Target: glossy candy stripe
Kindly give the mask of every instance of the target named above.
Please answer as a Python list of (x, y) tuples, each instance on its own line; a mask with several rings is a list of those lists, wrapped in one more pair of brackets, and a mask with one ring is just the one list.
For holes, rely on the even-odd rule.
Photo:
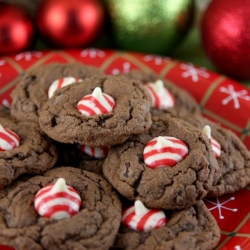
[(92, 94), (84, 96), (78, 103), (77, 108), (83, 115), (89, 116), (93, 116), (97, 114), (105, 114), (109, 113), (113, 110), (115, 106), (115, 102), (113, 98), (110, 96), (102, 92), (101, 88), (97, 87), (96, 87), (93, 92)]
[(11, 150), (15, 148), (19, 147), (20, 141), (20, 139), (18, 135), (12, 131), (3, 127), (4, 126), (0, 125), (0, 151), (4, 151)]
[(67, 186), (63, 178), (59, 178), (55, 184), (48, 185), (43, 188), (36, 194), (34, 203), (37, 213), (42, 216), (47, 218), (59, 220), (72, 217), (74, 215), (79, 211), (81, 203), (81, 199), (79, 195), (76, 190), (71, 187)]
[(48, 91), (48, 97), (51, 98), (56, 90), (68, 85), (69, 85), (76, 82), (82, 82), (83, 80), (79, 78), (71, 77), (63, 77), (65, 78), (61, 78), (54, 81), (51, 85)]
[(78, 146), (81, 151), (88, 155), (98, 159), (102, 159), (106, 157), (108, 153), (109, 148), (107, 147), (100, 147), (102, 148), (96, 147), (92, 147), (84, 145), (80, 145)]
[(148, 90), (151, 96), (152, 100), (152, 107), (162, 110), (172, 108), (174, 105), (175, 101), (174, 97), (164, 86), (164, 84), (162, 80), (158, 80), (154, 83), (151, 83), (145, 84), (145, 86)]
[(219, 143), (213, 138), (211, 138), (212, 148), (214, 152), (216, 158), (218, 158), (221, 154), (221, 147)]
[(124, 210), (122, 214), (122, 223), (127, 227), (134, 229), (134, 230), (148, 232), (154, 229), (162, 227), (166, 224), (167, 220), (165, 215), (163, 211), (159, 209), (147, 209), (143, 204), (141, 201), (137, 200), (134, 205)]
[(211, 141), (212, 149), (214, 152), (216, 158), (218, 158), (221, 154), (221, 147), (219, 143), (211, 136), (211, 127), (208, 125), (207, 125), (203, 128), (202, 132), (206, 134)]
[(164, 136), (159, 136), (148, 142), (143, 152), (144, 157), (144, 161), (147, 166), (151, 168), (155, 168), (160, 167), (167, 166), (171, 167), (175, 165), (186, 157), (188, 153), (188, 148), (186, 144), (182, 141), (174, 137)]

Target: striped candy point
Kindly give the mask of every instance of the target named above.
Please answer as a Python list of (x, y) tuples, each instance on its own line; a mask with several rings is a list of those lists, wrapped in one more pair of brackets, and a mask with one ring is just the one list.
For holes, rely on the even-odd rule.
[(100, 159), (106, 158), (107, 155), (109, 150), (109, 147), (92, 147), (85, 145), (78, 145), (78, 148), (84, 153), (90, 156), (95, 158)]
[(79, 195), (76, 190), (71, 187), (67, 186), (65, 181), (63, 178), (59, 178), (55, 184), (48, 185), (43, 188), (36, 194), (34, 204), (36, 210), (38, 214), (44, 217), (51, 219), (59, 220), (71, 217), (79, 212), (80, 207), (81, 203), (81, 199)]
[(162, 110), (168, 109), (174, 107), (175, 102), (175, 98), (174, 97), (164, 86), (164, 84), (162, 80), (158, 80), (154, 83), (149, 83), (145, 84), (145, 86), (148, 90), (151, 96), (152, 100), (152, 107)]
[(212, 149), (216, 158), (218, 158), (221, 154), (221, 147), (219, 143), (211, 136), (211, 127), (208, 125), (206, 125), (202, 130), (202, 132), (206, 134), (211, 141)]
[(0, 151), (5, 151), (12, 150), (18, 147), (19, 147), (20, 143), (20, 139), (18, 135), (12, 131), (8, 129), (4, 128), (0, 123)]
[(188, 154), (188, 148), (186, 144), (182, 141), (174, 137), (164, 136), (159, 136), (148, 142), (143, 151), (144, 161), (146, 165), (147, 166), (151, 168), (166, 167), (171, 167), (175, 166), (178, 162), (182, 161)]
[(48, 91), (48, 97), (51, 98), (56, 90), (57, 90), (63, 87), (71, 84), (77, 82), (82, 82), (83, 80), (79, 78), (71, 77), (65, 77), (58, 79), (53, 82), (50, 87)]
[(115, 102), (113, 98), (107, 94), (103, 93), (101, 89), (102, 88), (96, 87), (93, 92), (92, 94), (84, 96), (78, 103), (77, 106), (78, 111), (87, 116), (93, 116), (99, 114), (107, 114), (113, 111), (113, 110), (115, 106)]
[(165, 214), (162, 210), (158, 209), (147, 209), (141, 201), (137, 200), (136, 202), (135, 200), (134, 206), (132, 206), (124, 210), (122, 214), (122, 223), (127, 227), (134, 229), (134, 230), (148, 232), (154, 229), (162, 227), (166, 224), (167, 220)]

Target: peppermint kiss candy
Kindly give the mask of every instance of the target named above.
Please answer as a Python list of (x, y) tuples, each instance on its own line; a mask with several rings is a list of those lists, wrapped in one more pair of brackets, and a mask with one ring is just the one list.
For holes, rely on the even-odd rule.
[(0, 127), (0, 151), (4, 151), (11, 150), (15, 148), (19, 147), (20, 141), (20, 140), (19, 136), (12, 131), (8, 129), (3, 128), (1, 124)]
[(221, 147), (219, 143), (211, 136), (211, 127), (208, 125), (207, 125), (203, 128), (202, 132), (206, 134), (211, 141), (212, 149), (214, 152), (216, 158), (218, 158), (221, 154)]
[(108, 153), (109, 148), (107, 147), (100, 147), (102, 148), (96, 147), (92, 147), (84, 145), (80, 145), (78, 146), (80, 150), (86, 154), (95, 158), (100, 159), (106, 158), (106, 157)]
[(166, 224), (167, 220), (165, 215), (163, 211), (159, 209), (147, 209), (143, 204), (141, 201), (137, 200), (134, 205), (124, 210), (122, 214), (122, 223), (126, 226), (135, 230), (147, 232), (151, 231), (153, 229), (162, 227)]
[(110, 96), (102, 92), (101, 88), (97, 87), (96, 87), (93, 92), (92, 94), (84, 96), (78, 103), (77, 108), (83, 115), (89, 116), (93, 116), (97, 114), (105, 114), (109, 113), (114, 110), (115, 103), (114, 99)]
[(74, 215), (79, 212), (80, 207), (81, 203), (81, 199), (76, 190), (71, 187), (67, 186), (65, 181), (63, 178), (59, 178), (55, 184), (48, 185), (43, 188), (36, 194), (35, 199), (35, 208), (38, 214), (44, 217), (51, 219), (59, 220), (72, 217)]
[(172, 108), (174, 105), (175, 100), (173, 96), (164, 86), (164, 84), (162, 80), (158, 80), (154, 83), (149, 83), (144, 86), (148, 89), (153, 101), (152, 102), (152, 107), (162, 110), (170, 108)]
[(164, 136), (159, 136), (148, 142), (143, 152), (144, 157), (144, 161), (147, 166), (151, 168), (154, 168), (166, 166), (171, 166), (169, 167), (175, 166), (178, 162), (182, 160), (187, 156), (188, 152), (188, 148), (186, 144), (182, 141), (174, 137)]
[(65, 77), (54, 81), (51, 85), (48, 91), (48, 97), (51, 98), (56, 90), (68, 85), (69, 85), (76, 82), (82, 82), (83, 80), (78, 78), (72, 77)]

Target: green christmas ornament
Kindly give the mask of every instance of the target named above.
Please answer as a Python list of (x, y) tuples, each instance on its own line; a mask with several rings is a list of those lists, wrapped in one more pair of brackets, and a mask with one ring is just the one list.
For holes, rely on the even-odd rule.
[(138, 51), (146, 53), (163, 54), (170, 53), (173, 48), (183, 39), (190, 27), (194, 16), (194, 0), (111, 0), (105, 0), (110, 20), (110, 29), (112, 38), (118, 48), (125, 50)]

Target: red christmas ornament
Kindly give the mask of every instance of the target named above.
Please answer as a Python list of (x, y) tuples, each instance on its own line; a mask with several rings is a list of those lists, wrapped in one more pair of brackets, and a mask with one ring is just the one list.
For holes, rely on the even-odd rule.
[(104, 11), (102, 6), (99, 1), (95, 0), (43, 0), (40, 5), (38, 9), (37, 18), (37, 24), (39, 30), (45, 38), (56, 45), (66, 47), (86, 46), (93, 42), (100, 34), (101, 29), (104, 22)]
[(250, 80), (250, 0), (214, 0), (208, 7), (203, 17), (201, 29), (202, 33), (202, 39), (204, 48), (208, 56), (215, 65), (222, 72), (232, 77), (244, 80)]
[(0, 3), (0, 54), (15, 53), (27, 49), (31, 45), (34, 32), (34, 28), (32, 22), (28, 16), (24, 11), (17, 7), (13, 5), (5, 3)]

